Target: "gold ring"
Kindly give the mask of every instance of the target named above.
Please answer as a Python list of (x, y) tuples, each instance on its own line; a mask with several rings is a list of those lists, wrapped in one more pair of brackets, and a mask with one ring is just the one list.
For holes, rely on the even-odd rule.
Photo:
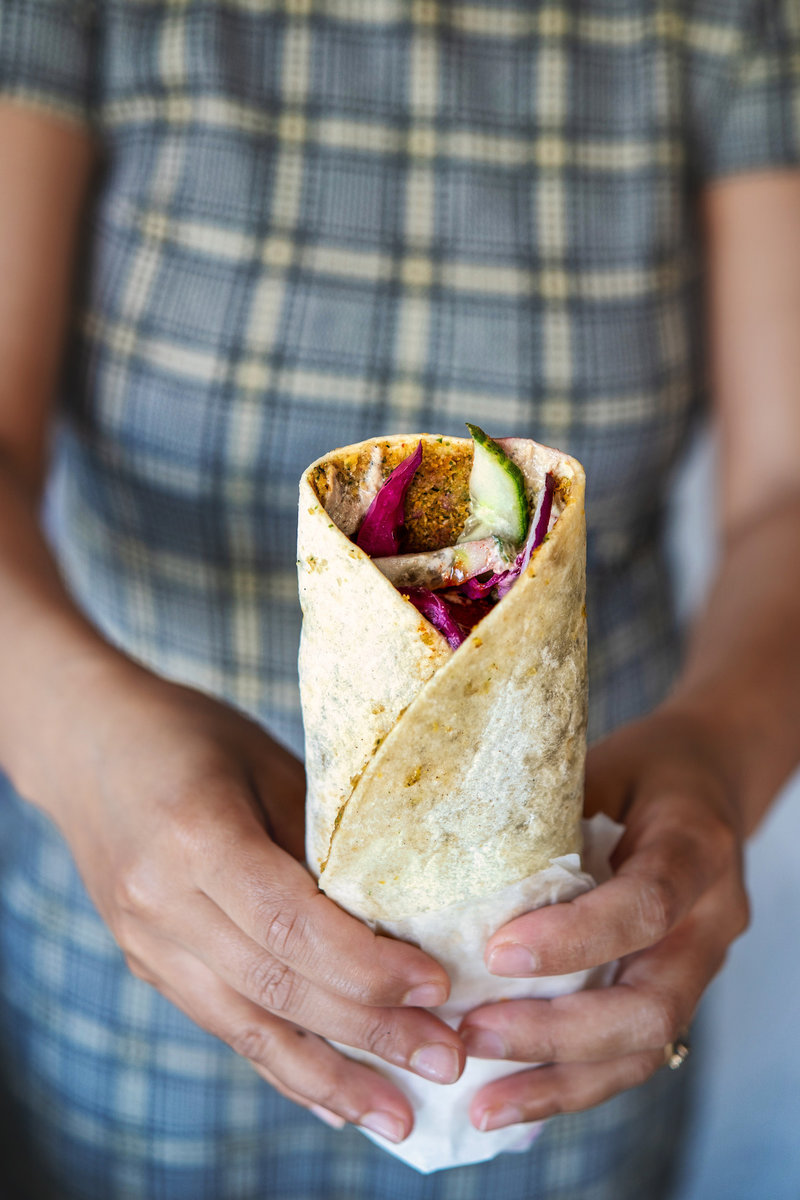
[(679, 1033), (675, 1041), (668, 1043), (665, 1048), (665, 1064), (672, 1070), (678, 1070), (689, 1057), (691, 1050), (688, 1030)]

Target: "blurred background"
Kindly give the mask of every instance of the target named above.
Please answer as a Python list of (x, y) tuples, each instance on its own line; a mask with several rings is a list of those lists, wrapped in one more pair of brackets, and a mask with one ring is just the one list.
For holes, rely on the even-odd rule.
[[(748, 850), (746, 863), (752, 908), (752, 927), (732, 948), (728, 962), (707, 993), (697, 1021), (693, 1065), (697, 1093), (695, 1117), (683, 1177), (673, 1200), (800, 1200), (800, 854), (800, 771), (788, 784)], [(716, 540), (713, 512), (708, 508), (709, 476), (714, 470), (714, 439), (706, 429), (698, 437), (675, 482), (670, 532), (678, 608), (686, 623), (704, 598), (714, 563)]]

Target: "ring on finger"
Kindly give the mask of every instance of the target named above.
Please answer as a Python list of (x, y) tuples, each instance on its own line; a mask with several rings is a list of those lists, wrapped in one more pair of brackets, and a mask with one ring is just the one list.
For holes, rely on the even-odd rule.
[(680, 1031), (674, 1041), (667, 1043), (664, 1049), (664, 1058), (665, 1064), (672, 1071), (678, 1070), (689, 1057), (691, 1050), (688, 1028)]

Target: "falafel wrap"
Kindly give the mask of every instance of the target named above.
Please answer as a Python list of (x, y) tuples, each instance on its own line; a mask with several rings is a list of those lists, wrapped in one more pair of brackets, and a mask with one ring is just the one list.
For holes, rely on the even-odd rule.
[[(562, 994), (599, 979), (586, 973), (557, 980), (501, 979), (487, 973), (481, 948), (503, 922), (531, 908), (577, 895), (595, 883), (581, 868), (583, 777), (587, 704), (584, 473), (576, 459), (525, 438), (492, 439), (472, 425), (470, 439), (422, 434), (377, 438), (330, 452), (309, 467), (300, 481), (298, 567), (303, 623), (299, 663), (306, 746), (308, 863), (328, 897), (381, 931), (416, 942), (444, 964), (452, 980), (451, 997), (438, 1012), (453, 1025), (474, 1005), (511, 996)], [(518, 1128), (479, 1133), (468, 1124), (467, 1102), (480, 1084), (520, 1065), (470, 1059), (461, 1081), (444, 1089), (397, 1070), (397, 1081), (416, 1107), (416, 1129), (403, 1145), (385, 1147), (424, 1171), (488, 1158), (531, 1134)]]

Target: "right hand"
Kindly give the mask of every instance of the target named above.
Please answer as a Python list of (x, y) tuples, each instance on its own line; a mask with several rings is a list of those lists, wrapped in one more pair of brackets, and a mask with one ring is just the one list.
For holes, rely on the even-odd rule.
[(73, 270), (88, 189), (98, 155), (89, 131), (16, 104), (0, 104), (0, 362), (0, 643), (0, 761), (21, 792), (55, 819), (67, 838), (89, 892), (137, 975), (150, 981), (197, 1022), (232, 1045), (283, 1093), (305, 1106), (320, 1106), (400, 1140), (411, 1130), (412, 1112), (404, 1096), (377, 1073), (344, 1058), (323, 1037), (374, 1051), (388, 1061), (425, 1073), (438, 1046), (453, 1076), (463, 1068), (464, 1048), (454, 1031), (415, 1005), (433, 1006), (448, 994), (446, 973), (417, 948), (377, 936), (322, 895), (301, 864), (304, 791), (303, 767), (254, 724), (224, 705), (148, 674), (108, 648), (75, 608), (61, 583), (38, 527), (37, 516), (64, 333), (69, 321)]
[(297, 858), (302, 858), (304, 781), (302, 765), (241, 714), (197, 692), (166, 682), (117, 657), (81, 675), (66, 725), (63, 720), (64, 700), (49, 707), (50, 761), (57, 764), (37, 790), (47, 792), (45, 807), (64, 831), (89, 892), (137, 976), (149, 982), (200, 1025), (228, 1043), (285, 1096), (329, 1119), (331, 1113), (400, 1142), (411, 1130), (413, 1112), (402, 1094), (378, 1073), (343, 1056), (323, 1038), (362, 1048), (438, 1082), (452, 1082), (463, 1070), (464, 1050), (457, 1033), (424, 1010), (444, 1001), (450, 984), (443, 969), (414, 946), (376, 935), (325, 897)]

